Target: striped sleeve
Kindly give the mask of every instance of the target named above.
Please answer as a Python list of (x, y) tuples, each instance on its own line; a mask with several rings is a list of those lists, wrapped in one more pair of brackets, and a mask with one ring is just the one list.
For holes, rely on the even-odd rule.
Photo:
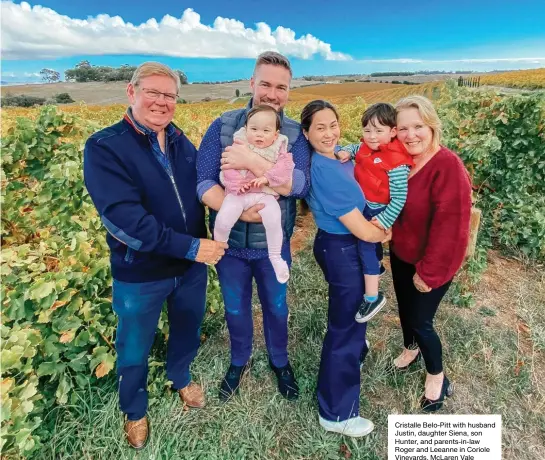
[(360, 148), (361, 147), (361, 143), (356, 143), (358, 144), (349, 144), (340, 148), (340, 150), (345, 151), (350, 153), (350, 158), (353, 160), (355, 158), (356, 154)]
[(388, 172), (390, 193), (390, 202), (382, 212), (375, 217), (385, 229), (390, 228), (398, 217), (402, 210), (407, 198), (408, 184), (408, 178), (410, 170), (408, 166), (404, 165), (393, 169)]

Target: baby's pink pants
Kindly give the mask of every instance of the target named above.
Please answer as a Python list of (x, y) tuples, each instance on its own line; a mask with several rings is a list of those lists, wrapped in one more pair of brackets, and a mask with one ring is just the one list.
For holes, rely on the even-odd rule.
[(283, 238), (283, 234), (281, 224), (281, 211), (278, 202), (274, 196), (266, 193), (247, 193), (241, 195), (227, 194), (217, 215), (214, 228), (214, 240), (223, 242), (227, 242), (232, 228), (239, 219), (242, 212), (257, 204), (265, 204), (264, 208), (258, 211), (262, 218), (262, 222), (265, 228), (269, 257), (277, 278), (280, 283), (286, 283), (289, 277), (289, 269), (286, 262), (281, 257), (281, 251)]

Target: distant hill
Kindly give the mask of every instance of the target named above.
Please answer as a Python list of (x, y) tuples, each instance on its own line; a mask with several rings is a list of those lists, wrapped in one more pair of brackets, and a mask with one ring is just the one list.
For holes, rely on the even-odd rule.
[[(77, 103), (82, 102), (99, 105), (119, 103), (123, 104), (127, 103), (126, 88), (127, 82), (90, 82), (84, 83), (68, 82), (56, 82), (58, 83), (16, 85), (2, 86), (1, 91), (2, 97), (6, 94), (23, 94), (41, 97), (48, 99), (59, 93), (68, 93)], [(236, 95), (236, 89), (242, 95), (250, 91), (248, 79), (236, 82), (213, 84), (201, 84), (195, 83), (182, 86), (179, 97), (189, 102), (199, 102), (206, 98), (210, 100), (217, 99), (233, 99)], [(317, 83), (294, 79), (291, 87), (303, 86)]]

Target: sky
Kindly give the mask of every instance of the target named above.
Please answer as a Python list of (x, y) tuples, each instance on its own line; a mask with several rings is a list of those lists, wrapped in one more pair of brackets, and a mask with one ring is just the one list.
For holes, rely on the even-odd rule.
[(159, 61), (185, 72), (190, 82), (227, 80), (249, 78), (256, 56), (262, 51), (275, 50), (289, 56), (296, 77), (308, 75), (364, 74), (381, 71), (458, 70), (480, 71), (545, 67), (545, 0), (456, 0), (383, 1), (351, 0), (278, 0), (268, 3), (264, 0), (216, 1), (155, 0), (151, 2), (130, 0), (43, 0), (22, 2), (9, 0), (1, 2), (1, 81), (6, 82), (40, 82), (40, 69), (49, 68), (62, 73), (84, 59), (95, 65), (137, 65), (147, 60)]

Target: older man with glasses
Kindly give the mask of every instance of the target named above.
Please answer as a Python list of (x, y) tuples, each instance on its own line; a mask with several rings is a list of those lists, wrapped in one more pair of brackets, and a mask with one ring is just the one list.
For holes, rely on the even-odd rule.
[(121, 121), (92, 135), (86, 143), (84, 154), (84, 174), (86, 186), (107, 231), (107, 241), (110, 247), (113, 284), (113, 309), (118, 317), (116, 340), (117, 362), (120, 407), (126, 418), (124, 427), (128, 443), (137, 450), (145, 446), (149, 433), (149, 423), (146, 415), (148, 399), (147, 390), (148, 358), (163, 305), (166, 300), (170, 328), (167, 352), (167, 375), (185, 406), (200, 408), (205, 404), (202, 388), (191, 380), (189, 367), (196, 355), (200, 342), (200, 328), (205, 310), (207, 275), (206, 264), (216, 264), (224, 254), (227, 244), (206, 239), (204, 208), (197, 198), (196, 149), (183, 133), (172, 123), (180, 84), (179, 76), (168, 67), (158, 63), (146, 62), (137, 68), (127, 89), (130, 106)]

